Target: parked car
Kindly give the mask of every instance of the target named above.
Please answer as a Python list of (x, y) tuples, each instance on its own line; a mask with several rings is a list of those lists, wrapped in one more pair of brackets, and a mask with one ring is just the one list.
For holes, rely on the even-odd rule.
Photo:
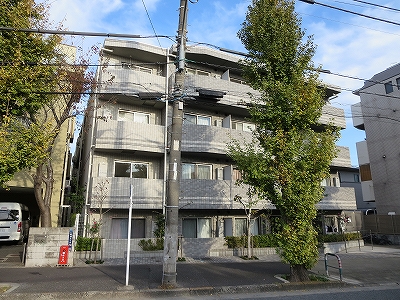
[(19, 203), (9, 202), (0, 202), (0, 241), (13, 241), (15, 242), (27, 240), (29, 234), (30, 220), (30, 215), (29, 210), (27, 206)]

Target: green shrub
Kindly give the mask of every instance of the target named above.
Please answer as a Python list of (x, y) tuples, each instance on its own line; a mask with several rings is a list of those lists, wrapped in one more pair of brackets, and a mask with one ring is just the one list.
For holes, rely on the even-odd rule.
[(320, 243), (339, 242), (343, 242), (344, 240), (348, 241), (361, 239), (361, 237), (360, 233), (356, 232), (352, 232), (354, 233), (336, 234), (334, 234), (318, 235), (318, 242)]
[(140, 240), (138, 245), (145, 251), (150, 251), (163, 250), (164, 248), (164, 239), (162, 238), (158, 238), (154, 240), (149, 239), (147, 240), (144, 239)]
[[(278, 247), (277, 246), (277, 239), (275, 235), (276, 234), (268, 234), (264, 235), (260, 235), (252, 236), (252, 240), (253, 248)], [(225, 237), (226, 245), (230, 248), (236, 248), (247, 247), (247, 237), (245, 236), (227, 236), (229, 237)]]
[[(92, 240), (94, 240), (92, 250), (96, 250), (97, 240), (97, 238), (91, 238), (78, 236), (76, 240), (75, 251), (90, 251), (90, 250), (92, 244)], [(99, 249), (101, 245), (101, 239), (99, 239)]]

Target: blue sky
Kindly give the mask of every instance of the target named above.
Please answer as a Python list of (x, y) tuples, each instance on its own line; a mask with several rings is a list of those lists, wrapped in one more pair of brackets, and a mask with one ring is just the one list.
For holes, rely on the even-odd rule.
[[(313, 62), (334, 73), (368, 80), (375, 74), (395, 64), (400, 62), (400, 26), (374, 20), (339, 11), (316, 4), (312, 5), (296, 0), (296, 10), (302, 19), (302, 26), (308, 35), (313, 35), (317, 50)], [(66, 29), (76, 31), (140, 34), (141, 36), (154, 35), (153, 27), (158, 35), (175, 36), (177, 31), (180, 0), (52, 0), (50, 11), (50, 19), (57, 23), (61, 21)], [(203, 42), (238, 51), (245, 51), (236, 35), (244, 19), (250, 0), (198, 0), (197, 3), (189, 3), (188, 30), (188, 38), (190, 42)], [(325, 75), (320, 78), (328, 83), (342, 87), (342, 93), (330, 103), (345, 110), (347, 128), (343, 130), (338, 145), (349, 146), (352, 165), (358, 165), (355, 143), (365, 138), (363, 131), (355, 129), (352, 124), (350, 105), (359, 102), (359, 98), (350, 92), (363, 86), (363, 81), (335, 75)], [(316, 0), (317, 2), (400, 23), (400, 12), (379, 8), (352, 0)], [(101, 44), (103, 39), (87, 37), (83, 40), (79, 38), (66, 38), (79, 46), (87, 47), (92, 44)], [(139, 41), (170, 48), (172, 40), (152, 38)], [(400, 3), (395, 0), (365, 0), (368, 2), (400, 9)], [(145, 7), (151, 19), (150, 23)]]

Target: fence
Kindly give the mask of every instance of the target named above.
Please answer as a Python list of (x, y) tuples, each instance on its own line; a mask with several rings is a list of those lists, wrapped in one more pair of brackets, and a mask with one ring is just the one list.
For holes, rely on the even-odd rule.
[(374, 234), (396, 235), (400, 234), (400, 215), (363, 215), (362, 230), (364, 232), (370, 232)]

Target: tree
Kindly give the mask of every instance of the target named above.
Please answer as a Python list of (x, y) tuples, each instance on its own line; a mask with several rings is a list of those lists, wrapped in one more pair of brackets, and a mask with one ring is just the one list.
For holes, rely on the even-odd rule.
[(253, 250), (251, 240), (251, 218), (254, 212), (253, 209), (256, 206), (260, 199), (256, 196), (255, 198), (254, 195), (254, 189), (250, 186), (247, 193), (248, 199), (248, 201), (243, 200), (242, 196), (236, 195), (235, 194), (234, 201), (235, 201), (239, 202), (243, 207), (246, 217), (246, 223), (247, 245), (247, 258), (252, 260), (253, 256)]
[[(58, 79), (55, 75), (54, 71), (55, 67), (51, 64), (58, 55), (56, 47), (61, 41), (61, 37), (54, 35), (46, 36), (39, 34), (14, 31), (0, 31), (0, 112), (1, 116), (7, 115), (20, 116), (25, 116), (34, 113), (46, 103), (48, 103), (55, 96), (48, 92), (54, 91)], [(36, 5), (33, 0), (0, 0), (0, 26), (5, 27), (19, 29), (44, 27), (47, 21), (44, 5)]]
[[(51, 227), (51, 200), (54, 182), (52, 159), (52, 155), (58, 135), (66, 121), (79, 113), (79, 106), (81, 95), (91, 88), (93, 73), (87, 71), (87, 60), (80, 58), (78, 63), (72, 65), (70, 61), (75, 61), (75, 52), (72, 56), (69, 48), (60, 44), (61, 40), (58, 36), (45, 36), (40, 34), (21, 32), (17, 29), (34, 28), (45, 28), (49, 26), (45, 5), (37, 5), (31, 0), (18, 0), (6, 1), (0, 0), (1, 5), (0, 16), (0, 26), (14, 28), (15, 30), (1, 32), (0, 39), (0, 103), (1, 123), (0, 138), (18, 141), (15, 145), (3, 144), (0, 148), (0, 156), (11, 152), (10, 159), (0, 161), (0, 183), (4, 184), (17, 172), (23, 169), (35, 167), (35, 174), (32, 175), (34, 183), (34, 193), (40, 211), (42, 227)], [(12, 131), (8, 125), (13, 124)], [(31, 143), (36, 139), (38, 143)], [(23, 153), (30, 153), (26, 157)]]
[(281, 213), (282, 226), (278, 233), (279, 241), (278, 251), (283, 261), (290, 264), (292, 281), (308, 281), (307, 271), (317, 262), (318, 256), (316, 233), (312, 223), (316, 215), (316, 205), (323, 197), (322, 179), (328, 177), (330, 164), (335, 155), (335, 142), (338, 137), (338, 131), (331, 126), (323, 126), (318, 123), (324, 103), (322, 84), (318, 79), (318, 71), (311, 60), (315, 51), (311, 36), (303, 41), (305, 33), (300, 27), (301, 22), (294, 10), (294, 2), (290, 0), (254, 0), (248, 10), (246, 18), (238, 35), (248, 51), (248, 56), (243, 62), (244, 77), (253, 88), (262, 94), (258, 97), (253, 97), (249, 109), (252, 121), (256, 123), (253, 142), (241, 147), (239, 142), (232, 142), (227, 153), (232, 157), (243, 174), (242, 182), (253, 186), (259, 197), (269, 199)]

